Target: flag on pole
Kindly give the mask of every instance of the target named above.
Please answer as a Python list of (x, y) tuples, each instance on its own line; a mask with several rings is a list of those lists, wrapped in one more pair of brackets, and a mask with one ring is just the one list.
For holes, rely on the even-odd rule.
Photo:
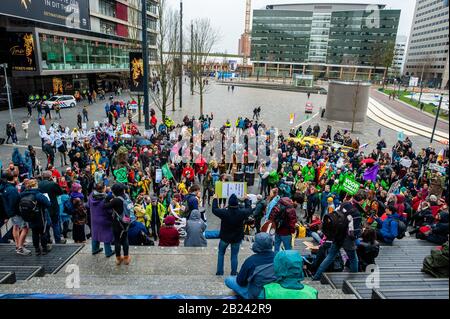
[(166, 163), (162, 168), (162, 172), (164, 176), (170, 180), (170, 179), (174, 178), (174, 177), (170, 169), (168, 164)]
[(290, 116), (290, 123), (291, 125), (294, 124), (295, 118), (295, 113), (291, 113)]
[(363, 175), (363, 178), (365, 181), (370, 180), (375, 182), (377, 180), (377, 176), (378, 174), (379, 168), (378, 164), (375, 164), (375, 165), (366, 169)]

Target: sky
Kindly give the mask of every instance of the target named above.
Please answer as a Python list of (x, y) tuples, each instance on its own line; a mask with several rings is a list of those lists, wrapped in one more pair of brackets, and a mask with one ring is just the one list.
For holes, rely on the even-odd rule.
[[(245, 0), (183, 0), (184, 24), (187, 29), (191, 20), (202, 18), (209, 18), (213, 27), (218, 30), (221, 37), (214, 51), (218, 52), (237, 53), (238, 49), (238, 41), (241, 35), (244, 31), (245, 23)], [(252, 9), (264, 9), (266, 5), (272, 4), (299, 3), (305, 2), (312, 3), (324, 2), (351, 3), (385, 4), (387, 9), (401, 9), (401, 16), (399, 26), (398, 35), (409, 35), (415, 8), (416, 0), (353, 0), (310, 0), (306, 1), (298, 0), (252, 0)], [(169, 5), (175, 9), (179, 8), (179, 0), (167, 0)]]

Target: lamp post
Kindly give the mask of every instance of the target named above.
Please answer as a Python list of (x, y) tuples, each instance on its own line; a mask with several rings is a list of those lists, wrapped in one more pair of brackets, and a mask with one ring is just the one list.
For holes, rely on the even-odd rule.
[(441, 107), (443, 99), (443, 94), (441, 94), (440, 100), (437, 111), (435, 120), (431, 137), (430, 144), (434, 142), (433, 141), (437, 124)]
[(179, 92), (179, 96), (180, 110), (182, 107), (182, 103), (183, 83), (183, 2), (184, 1), (180, 0), (180, 65)]
[(147, 0), (142, 0), (142, 53), (144, 73), (143, 91), (144, 95), (144, 103), (143, 107), (145, 127), (146, 131), (150, 130), (149, 103), (150, 103), (149, 96), (149, 69), (148, 71), (149, 66), (148, 45), (147, 22)]
[(14, 123), (13, 115), (12, 110), (12, 105), (10, 93), (10, 87), (8, 82), (7, 71), (8, 64), (6, 63), (2, 63), (4, 64), (0, 64), (0, 67), (4, 69), (5, 84), (7, 92), (8, 102), (10, 118), (11, 123)]

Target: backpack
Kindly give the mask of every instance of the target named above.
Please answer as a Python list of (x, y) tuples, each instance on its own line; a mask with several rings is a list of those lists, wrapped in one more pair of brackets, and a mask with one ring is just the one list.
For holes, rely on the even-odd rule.
[(36, 219), (36, 218), (41, 211), (37, 201), (36, 198), (35, 194), (28, 194), (24, 196), (19, 200), (19, 205), (18, 209), (19, 213), (19, 216), (21, 216), (25, 222), (31, 222)]
[(122, 223), (129, 226), (132, 222), (131, 217), (133, 213), (134, 209), (134, 207), (133, 203), (128, 197), (124, 198), (120, 196), (119, 197), (123, 203), (123, 212), (120, 216), (117, 212), (114, 212), (116, 216), (116, 219)]
[(349, 224), (346, 213), (340, 208), (339, 209), (330, 213), (325, 214), (322, 221), (322, 231), (325, 235), (328, 240), (335, 242), (343, 242), (347, 234), (348, 230), (348, 224)]
[(407, 230), (407, 226), (404, 222), (399, 219), (396, 219), (396, 220), (398, 224), (398, 234), (396, 238), (399, 239), (400, 239), (404, 238)]
[(63, 212), (67, 215), (71, 216), (73, 214), (74, 210), (74, 209), (71, 197), (70, 199), (69, 197), (63, 204)]
[(292, 207), (290, 207), (283, 205), (279, 202), (278, 202), (273, 209), (274, 213), (274, 221), (276, 225), (276, 228), (279, 229), (286, 225), (287, 223), (287, 209)]

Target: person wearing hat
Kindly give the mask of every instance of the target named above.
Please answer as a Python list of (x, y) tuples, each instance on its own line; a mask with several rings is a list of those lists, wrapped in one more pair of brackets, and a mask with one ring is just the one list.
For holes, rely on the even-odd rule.
[(175, 247), (179, 246), (179, 238), (180, 238), (178, 230), (175, 227), (176, 218), (174, 216), (168, 215), (164, 220), (164, 225), (160, 228), (159, 233), (159, 246), (164, 247)]
[(224, 209), (219, 208), (217, 195), (214, 195), (212, 206), (212, 213), (221, 219), (221, 224), (219, 236), (220, 240), (219, 245), (217, 269), (216, 275), (222, 276), (224, 272), (224, 257), (227, 249), (231, 244), (231, 275), (234, 276), (237, 274), (238, 260), (238, 255), (241, 243), (244, 238), (244, 222), (252, 213), (251, 202), (246, 195), (244, 198), (245, 208), (239, 208), (239, 202), (236, 195), (232, 194), (228, 200), (228, 207)]
[(375, 219), (378, 225), (377, 235), (377, 239), (381, 242), (392, 244), (394, 240), (398, 235), (398, 224), (401, 217), (397, 214), (397, 210), (394, 205), (388, 205), (386, 208), (385, 213), (387, 217), (384, 221), (379, 218)]
[(238, 275), (225, 278), (225, 285), (229, 288), (233, 290), (236, 294), (245, 299), (256, 299), (261, 297), (261, 293), (264, 285), (272, 282), (276, 279), (273, 266), (275, 255), (272, 249), (273, 243), (272, 237), (267, 233), (258, 233), (255, 237), (255, 242), (253, 243), (252, 250), (254, 254), (246, 259), (243, 264)]
[(72, 206), (72, 212), (71, 212), (73, 224), (73, 239), (75, 243), (85, 243), (86, 241), (85, 226), (87, 222), (87, 209), (84, 203), (84, 196), (82, 192), (82, 186), (77, 183), (73, 183), (71, 188), (70, 199)]

